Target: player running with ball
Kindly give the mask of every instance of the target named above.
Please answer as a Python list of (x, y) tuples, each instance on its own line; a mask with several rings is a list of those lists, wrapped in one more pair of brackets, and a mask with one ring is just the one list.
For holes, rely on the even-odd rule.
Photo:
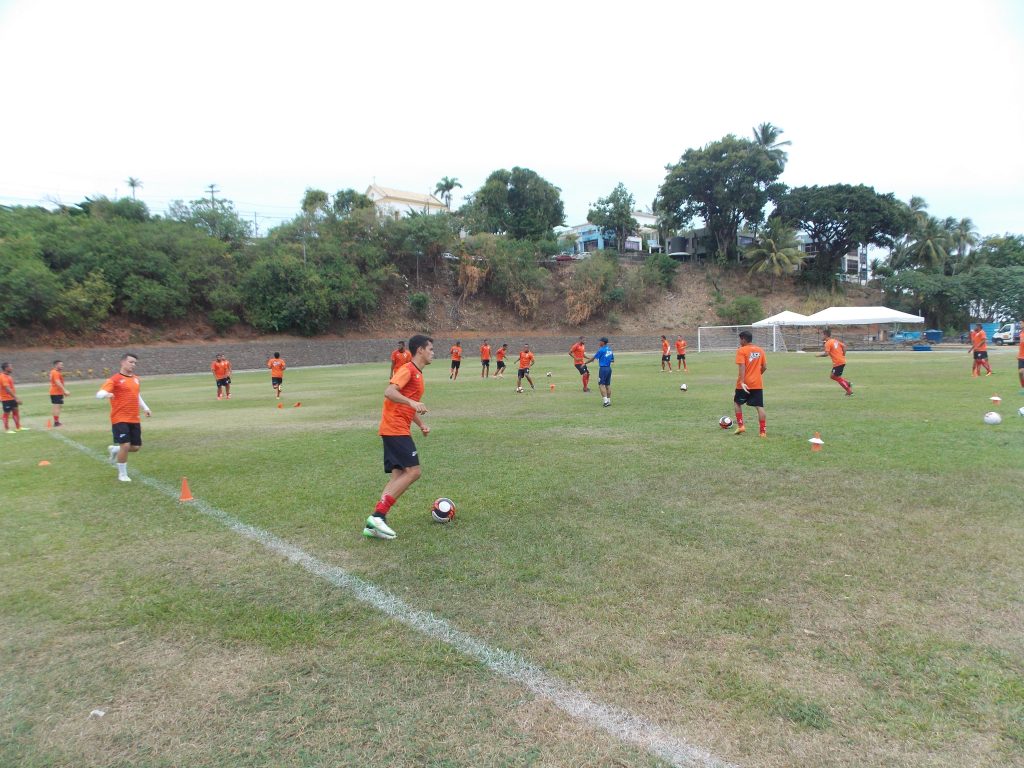
[(748, 331), (740, 331), (739, 336), (740, 345), (734, 358), (738, 368), (738, 375), (734, 397), (736, 424), (735, 435), (745, 434), (742, 406), (749, 405), (756, 408), (759, 420), (759, 437), (766, 438), (766, 415), (764, 405), (762, 376), (766, 370), (766, 356), (764, 350), (752, 343), (752, 334)]

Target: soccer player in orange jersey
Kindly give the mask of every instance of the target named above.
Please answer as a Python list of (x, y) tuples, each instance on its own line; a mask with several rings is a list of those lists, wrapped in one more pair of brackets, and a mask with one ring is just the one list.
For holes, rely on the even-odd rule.
[(524, 344), (519, 355), (516, 392), (523, 393), (522, 382), (524, 378), (529, 382), (532, 390), (536, 389), (530, 375), (530, 369), (535, 361), (535, 357), (529, 349), (528, 345)]
[(677, 364), (677, 370), (681, 369), (685, 372), (689, 372), (686, 361), (686, 353), (687, 343), (681, 336), (677, 336), (675, 343)]
[(60, 419), (60, 415), (64, 401), (64, 398), (70, 394), (65, 385), (63, 373), (63, 362), (59, 360), (54, 360), (52, 369), (49, 374), (50, 385), (49, 392), (52, 408), (53, 427), (59, 427), (63, 425)]
[(764, 350), (752, 343), (752, 334), (745, 330), (739, 333), (739, 346), (735, 358), (738, 369), (738, 375), (734, 396), (736, 427), (733, 434), (740, 435), (745, 433), (742, 406), (749, 405), (756, 408), (759, 420), (759, 437), (766, 437), (766, 415), (764, 405), (762, 376), (766, 370), (766, 356)]
[(363, 536), (391, 540), (397, 535), (387, 522), (387, 515), (397, 500), (421, 474), (418, 452), (411, 436), (411, 424), (415, 423), (426, 437), (431, 430), (420, 418), (429, 411), (421, 400), (424, 390), (423, 370), (433, 360), (433, 339), (423, 335), (415, 335), (410, 338), (408, 347), (413, 359), (399, 368), (392, 377), (385, 391), (379, 434), (382, 439), (385, 471), (390, 477), (372, 514), (366, 520)]
[(507, 356), (508, 348), (508, 343), (504, 343), (496, 351), (496, 370), (494, 376), (496, 378), (504, 378), (504, 372), (506, 368), (505, 357)]
[(1022, 331), (1017, 359), (1018, 365), (1018, 371), (1020, 386), (1020, 394), (1024, 395), (1024, 318), (1019, 323), (1019, 327)]
[(988, 360), (987, 343), (987, 337), (981, 323), (975, 325), (975, 330), (970, 333), (971, 345), (971, 353), (973, 357), (972, 373), (972, 377), (976, 377), (980, 375), (980, 370), (983, 366), (987, 371), (986, 376), (992, 375), (991, 367)]
[(222, 353), (218, 353), (211, 365), (211, 370), (215, 378), (217, 390), (217, 401), (223, 398), (230, 399), (231, 395), (230, 391), (231, 381), (230, 377), (232, 370), (231, 364)]
[(833, 365), (830, 378), (835, 381), (844, 389), (847, 397), (852, 396), (852, 383), (842, 377), (846, 362), (845, 352), (846, 348), (845, 342), (832, 338), (831, 330), (826, 328), (822, 331), (824, 342), (824, 352), (817, 356), (824, 357), (830, 357)]
[(661, 372), (674, 372), (671, 366), (670, 343), (665, 335), (661, 335), (661, 348), (662, 352), (661, 361)]
[(141, 382), (134, 372), (138, 357), (132, 353), (126, 353), (121, 359), (119, 372), (107, 380), (96, 394), (96, 399), (110, 399), (112, 432), (115, 444), (108, 446), (108, 453), (111, 463), (116, 464), (118, 472), (118, 480), (122, 482), (132, 482), (127, 472), (127, 457), (129, 452), (138, 452), (142, 445), (140, 417), (140, 409), (149, 417), (152, 413), (140, 395)]
[(582, 383), (584, 392), (590, 392), (589, 385), (590, 374), (586, 364), (586, 357), (584, 337), (580, 336), (575, 344), (570, 348), (569, 353), (575, 367), (581, 375)]
[(461, 363), (462, 349), (460, 340), (456, 340), (455, 344), (450, 348), (449, 352), (451, 356), (450, 376), (450, 380), (457, 380)]
[(480, 356), (482, 368), (481, 373), (481, 378), (488, 378), (490, 373), (490, 365), (491, 347), (489, 344), (487, 339), (484, 339), (480, 349)]
[[(7, 434), (14, 434), (25, 429), (20, 424), (20, 410), (21, 400), (17, 398), (13, 377), (13, 366), (7, 362), (3, 362), (0, 366), (0, 403), (2, 403), (2, 420), (4, 429)], [(10, 429), (9, 420), (13, 416), (14, 430)]]
[(286, 363), (280, 356), (279, 352), (274, 352), (272, 357), (268, 360), (266, 366), (270, 369), (272, 385), (277, 399), (280, 399), (280, 395), (283, 388), (283, 375), (286, 368)]
[(404, 341), (399, 341), (396, 349), (391, 354), (391, 369), (388, 377), (393, 376), (395, 371), (406, 363), (411, 361), (412, 357), (406, 349)]

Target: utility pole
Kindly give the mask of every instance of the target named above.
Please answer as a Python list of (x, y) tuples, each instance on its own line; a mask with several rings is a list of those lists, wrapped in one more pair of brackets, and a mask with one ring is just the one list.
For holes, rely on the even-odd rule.
[(253, 215), (254, 223), (254, 237), (258, 237), (259, 235), (258, 217), (258, 213), (254, 211)]
[(216, 189), (215, 184), (211, 184), (206, 188), (209, 190), (211, 199), (211, 208), (215, 208), (215, 198), (214, 196), (215, 192), (219, 192), (221, 190)]

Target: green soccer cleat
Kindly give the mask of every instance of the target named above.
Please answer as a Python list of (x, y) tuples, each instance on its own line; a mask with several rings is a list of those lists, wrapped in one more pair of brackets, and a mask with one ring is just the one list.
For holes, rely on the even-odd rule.
[(397, 535), (394, 530), (389, 527), (386, 521), (382, 518), (372, 515), (367, 518), (364, 530), (364, 535), (390, 540), (396, 538)]

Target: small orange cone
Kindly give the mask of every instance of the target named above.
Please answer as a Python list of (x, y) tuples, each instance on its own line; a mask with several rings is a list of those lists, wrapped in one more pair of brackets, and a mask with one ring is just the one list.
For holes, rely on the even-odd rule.
[(550, 385), (550, 391), (554, 392), (555, 390), (555, 385), (556, 384), (552, 383)]
[(52, 427), (51, 421), (49, 418), (46, 423), (46, 429), (51, 429)]
[(280, 409), (284, 408), (283, 407), (283, 404), (279, 402), (277, 404), (277, 408)]
[(181, 490), (179, 500), (183, 502), (192, 501), (193, 499), (188, 483), (187, 478), (183, 477), (181, 485)]
[(301, 407), (302, 403), (301, 402), (297, 402), (292, 406), (295, 408)]
[(814, 453), (820, 451), (824, 441), (820, 437), (820, 433), (816, 431), (813, 438), (808, 441), (811, 443), (811, 449)]
[(50, 462), (47, 460), (41, 460), (38, 465), (39, 466), (50, 466)]

